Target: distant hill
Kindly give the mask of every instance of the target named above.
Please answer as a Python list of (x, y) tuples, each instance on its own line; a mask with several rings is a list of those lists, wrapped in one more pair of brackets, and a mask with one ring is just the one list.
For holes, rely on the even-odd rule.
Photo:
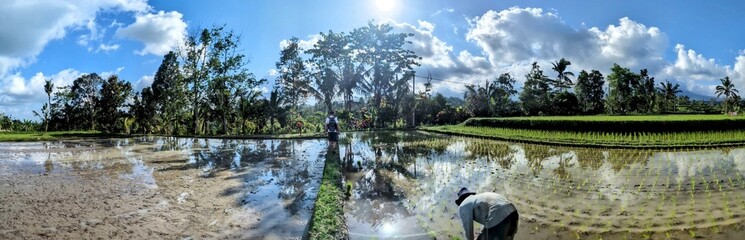
[(682, 88), (681, 87), (682, 92), (678, 95), (687, 96), (692, 100), (704, 100), (708, 101), (709, 100), (715, 99), (717, 98), (713, 95), (704, 95), (692, 92), (686, 89)]
[(447, 97), (446, 100), (449, 105), (454, 107), (463, 106), (465, 102), (464, 101), (462, 98), (454, 97)]

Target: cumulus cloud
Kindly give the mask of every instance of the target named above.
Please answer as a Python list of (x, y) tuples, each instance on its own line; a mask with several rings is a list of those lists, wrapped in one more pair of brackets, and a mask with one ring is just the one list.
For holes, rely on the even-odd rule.
[(140, 55), (150, 54), (159, 55), (164, 55), (170, 51), (175, 50), (181, 44), (186, 33), (187, 24), (182, 19), (183, 15), (177, 11), (168, 12), (160, 11), (155, 13), (140, 14), (136, 16), (135, 22), (123, 28), (117, 30), (116, 35), (119, 36), (136, 40), (144, 43), (144, 48), (135, 52)]
[(78, 42), (87, 44), (93, 39), (98, 39), (100, 35), (95, 23), (97, 13), (107, 10), (118, 10), (130, 12), (145, 12), (151, 9), (145, 0), (85, 0), (81, 1), (73, 0), (43, 1), (9, 0), (0, 5), (0, 16), (4, 16), (0, 22), (0, 67), (0, 76), (5, 76), (14, 69), (34, 61), (36, 57), (50, 41), (63, 38), (69, 31), (81, 28), (89, 29), (86, 37)]
[(455, 63), (450, 55), (454, 48), (432, 34), (435, 29), (435, 25), (429, 22), (418, 20), (418, 27), (407, 23), (400, 23), (390, 20), (389, 20), (382, 23), (391, 25), (397, 32), (413, 33), (413, 37), (406, 39), (413, 43), (405, 46), (416, 53), (423, 59), (419, 63), (436, 68), (451, 68), (455, 67)]
[(588, 68), (605, 69), (610, 67), (614, 62), (626, 67), (635, 68), (647, 68), (652, 71), (661, 69), (665, 64), (663, 55), (668, 43), (667, 36), (656, 27), (649, 27), (624, 17), (620, 19), (618, 25), (610, 25), (603, 29), (595, 27), (588, 29), (576, 29), (568, 25), (555, 13), (533, 8), (511, 8), (500, 12), (490, 11), (481, 16), (470, 20), (471, 27), (466, 35), (466, 39), (476, 44), (484, 50), (493, 66), (498, 67), (521, 62), (528, 65), (534, 61), (555, 61), (560, 58), (564, 57), (571, 60), (574, 66), (581, 65)]
[(118, 44), (113, 44), (111, 45), (103, 44), (104, 43), (100, 44), (97, 50), (95, 51), (97, 52), (101, 51), (106, 52), (114, 51), (118, 50), (119, 46)]
[(119, 67), (113, 71), (105, 71), (100, 73), (99, 76), (100, 76), (104, 79), (106, 79), (111, 76), (114, 75), (118, 75), (122, 72), (121, 71), (125, 69), (126, 68), (122, 66), (120, 67)]
[(266, 74), (269, 76), (273, 76), (271, 77), (277, 76), (279, 75), (279, 71), (276, 69), (272, 69), (268, 70)]
[(46, 101), (46, 94), (43, 87), (47, 79), (51, 79), (55, 87), (53, 93), (57, 91), (56, 87), (68, 86), (78, 77), (83, 74), (78, 71), (73, 69), (66, 69), (52, 75), (46, 75), (42, 73), (37, 73), (27, 80), (18, 73), (0, 78), (0, 112), (22, 118), (31, 118), (31, 111), (28, 109), (40, 109), (41, 105)]
[(154, 76), (152, 75), (146, 75), (144, 76), (143, 76), (139, 79), (133, 84), (134, 88), (133, 90), (136, 92), (140, 92), (145, 88), (151, 86), (154, 80)]
[[(305, 39), (299, 39), (298, 44), (299, 47), (304, 51), (313, 48), (314, 44), (318, 42), (321, 38), (320, 34), (312, 34), (314, 35), (310, 35)], [(285, 39), (281, 41), (280, 40), (279, 47), (281, 49), (283, 49), (289, 45), (290, 41), (289, 39)]]

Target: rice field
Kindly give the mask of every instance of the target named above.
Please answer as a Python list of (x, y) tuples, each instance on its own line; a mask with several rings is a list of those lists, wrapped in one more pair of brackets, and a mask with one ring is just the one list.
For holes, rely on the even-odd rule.
[(515, 203), (520, 213), (521, 219), (517, 239), (741, 239), (745, 236), (745, 179), (745, 148), (714, 148), (638, 149), (562, 147), (487, 140), (417, 132), (385, 132), (381, 133), (349, 133), (340, 144), (345, 185), (351, 185), (351, 195), (344, 208), (350, 237), (354, 239), (387, 238), (430, 239), (454, 239), (463, 237), (456, 206), (453, 202), (456, 193), (461, 187), (466, 186), (479, 192), (492, 191), (502, 194)]
[(625, 133), (611, 132), (586, 132), (522, 129), (487, 127), (456, 125), (446, 126), (426, 127), (424, 130), (446, 133), (499, 139), (504, 140), (523, 141), (536, 143), (559, 144), (582, 146), (613, 147), (670, 148), (696, 146), (726, 146), (741, 145), (745, 144), (745, 130), (715, 131), (682, 132), (668, 133), (640, 132)]

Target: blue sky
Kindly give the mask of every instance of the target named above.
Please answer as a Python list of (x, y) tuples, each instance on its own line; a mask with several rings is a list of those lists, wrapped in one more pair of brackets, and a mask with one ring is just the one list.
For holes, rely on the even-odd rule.
[(242, 50), (252, 60), (248, 67), (257, 77), (273, 80), (272, 68), (278, 59), (281, 42), (293, 36), (300, 38), (304, 46), (311, 46), (316, 34), (330, 30), (346, 32), (365, 25), (371, 19), (392, 25), (396, 31), (414, 33), (412, 49), (424, 58), (418, 73), (431, 73), (435, 78), (449, 80), (435, 82), (435, 91), (451, 96), (461, 96), (464, 84), (479, 83), (505, 72), (513, 73), (520, 85), (531, 63), (536, 60), (551, 77), (550, 63), (564, 57), (571, 61), (570, 71), (597, 69), (607, 74), (611, 64), (618, 63), (635, 71), (647, 67), (659, 82), (666, 79), (680, 83), (687, 92), (708, 96), (714, 95), (712, 88), (725, 74), (734, 79), (736, 86), (742, 88), (745, 83), (745, 33), (740, 25), (745, 21), (745, 3), (738, 1), (517, 1), (498, 0), (478, 1), (373, 0), (273, 1), (236, 1), (57, 0), (53, 1), (9, 0), (0, 4), (0, 111), (18, 118), (32, 118), (31, 110), (39, 109), (46, 99), (42, 88), (44, 79), (51, 78), (58, 87), (69, 84), (81, 74), (95, 72), (103, 75), (116, 74), (134, 84), (137, 90), (149, 84), (164, 54), (178, 47), (183, 35), (201, 28), (224, 24), (242, 36)]

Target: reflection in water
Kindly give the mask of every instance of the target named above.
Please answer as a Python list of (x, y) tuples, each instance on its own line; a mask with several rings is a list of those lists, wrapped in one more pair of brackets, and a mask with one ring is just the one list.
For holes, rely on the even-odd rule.
[[(479, 191), (493, 191), (504, 194), (516, 204), (524, 221), (531, 223), (534, 228), (521, 228), (518, 235), (554, 238), (592, 234), (612, 238), (618, 234), (629, 234), (633, 238), (656, 236), (686, 236), (691, 233), (680, 229), (703, 229), (714, 232), (733, 224), (739, 225), (745, 213), (745, 182), (741, 179), (745, 172), (745, 149), (636, 150), (571, 148), (489, 141), (413, 132), (384, 132), (380, 133), (351, 133), (344, 136), (348, 142), (341, 147), (346, 181), (353, 184), (353, 193), (345, 208), (351, 237), (356, 238), (386, 237), (427, 238), (433, 236), (462, 237), (457, 207), (452, 203), (456, 192), (464, 185)], [(541, 235), (541, 231), (551, 232)]]

